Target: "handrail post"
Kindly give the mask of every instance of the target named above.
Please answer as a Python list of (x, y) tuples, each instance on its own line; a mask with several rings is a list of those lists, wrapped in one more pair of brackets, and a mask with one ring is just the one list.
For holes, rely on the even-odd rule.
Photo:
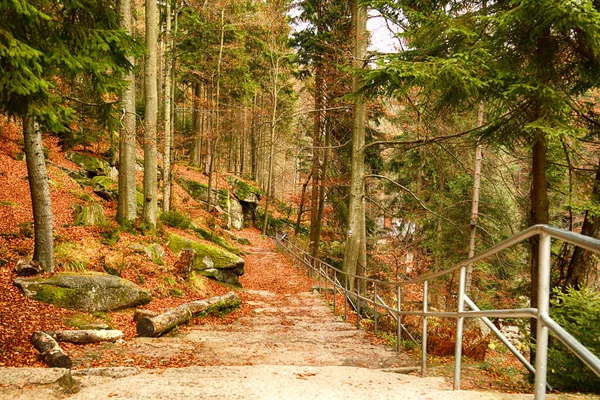
[(541, 316), (549, 314), (550, 280), (550, 268), (551, 238), (548, 234), (542, 231), (539, 238), (538, 292), (537, 301), (537, 335), (536, 339), (535, 382), (535, 400), (545, 400), (546, 394), (547, 361), (548, 345), (548, 329), (542, 320)]
[(377, 335), (378, 331), (378, 322), (377, 303), (377, 284), (378, 283), (374, 282), (374, 329), (374, 335)]
[[(456, 335), (455, 354), (454, 379), (454, 383), (453, 387), (455, 391), (460, 389), (461, 359), (462, 355), (463, 328), (464, 324), (464, 317), (458, 316), (457, 319)], [(464, 301), (466, 281), (466, 266), (462, 265), (460, 269), (459, 291), (458, 296), (458, 313), (462, 313), (464, 310)]]
[(397, 313), (398, 311), (397, 318), (397, 352), (401, 354), (401, 335), (402, 331), (401, 316), (400, 314), (401, 310), (401, 287), (399, 284), (397, 287)]
[(334, 274), (333, 281), (332, 287), (333, 285), (333, 308), (334, 316), (337, 315), (337, 303), (336, 299), (337, 295), (337, 270), (335, 269), (333, 270)]
[(356, 323), (357, 329), (360, 329), (360, 286), (361, 286), (359, 277), (357, 277), (356, 280), (357, 282), (355, 283), (356, 287), (357, 298), (356, 299), (356, 310), (357, 318)]
[(428, 280), (424, 281), (423, 294), (423, 313), (424, 313), (423, 317), (422, 328), (422, 348), (421, 371), (421, 375), (426, 377), (427, 371), (427, 316), (426, 314), (428, 310)]
[(347, 321), (348, 319), (348, 280), (349, 280), (347, 275), (345, 276), (344, 277), (344, 321)]
[(329, 270), (329, 266), (326, 262), (325, 265), (325, 277), (324, 275), (325, 283), (325, 302), (328, 306), (329, 303), (328, 296)]
[(316, 259), (313, 259), (313, 263), (315, 266), (315, 270), (317, 275), (319, 292), (323, 291), (322, 290), (321, 268), (321, 261)]

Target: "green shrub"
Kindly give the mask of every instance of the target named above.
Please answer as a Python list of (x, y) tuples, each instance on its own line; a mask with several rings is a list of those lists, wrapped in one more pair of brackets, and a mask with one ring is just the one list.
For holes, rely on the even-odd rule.
[[(588, 289), (576, 290), (570, 287), (566, 293), (556, 292), (556, 297), (552, 300), (551, 317), (564, 328), (580, 342), (596, 355), (600, 355), (600, 293)], [(562, 391), (576, 391), (600, 393), (600, 379), (588, 368), (582, 362), (551, 334), (550, 335), (548, 362), (548, 380), (551, 385)]]
[(191, 220), (189, 216), (176, 210), (171, 210), (173, 211), (165, 212), (160, 214), (159, 219), (163, 224), (168, 226), (183, 229), (189, 229), (191, 225)]

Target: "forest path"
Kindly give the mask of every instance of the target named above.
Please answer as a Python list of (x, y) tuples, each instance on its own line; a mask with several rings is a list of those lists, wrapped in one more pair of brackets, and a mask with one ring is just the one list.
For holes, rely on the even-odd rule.
[[(450, 381), (442, 378), (422, 378), (393, 372), (398, 367), (416, 364), (404, 354), (400, 355), (388, 348), (371, 344), (363, 331), (335, 316), (317, 293), (310, 291), (311, 282), (292, 266), (283, 255), (276, 253), (272, 242), (260, 238), (257, 232), (243, 232), (253, 245), (245, 247), (246, 273), (242, 280), (245, 289), (238, 292), (244, 303), (233, 320), (212, 319), (210, 324), (182, 326), (177, 332), (158, 338), (135, 338), (121, 344), (107, 344), (89, 348), (77, 355), (73, 374), (79, 391), (67, 397), (74, 399), (100, 399), (110, 397), (130, 399), (180, 399), (184, 398), (245, 399), (367, 399), (525, 399), (533, 396), (463, 391), (452, 391)], [(65, 398), (65, 393), (56, 382), (65, 386), (65, 372), (49, 369), (15, 369), (13, 375), (0, 374), (0, 398), (40, 399)], [(110, 354), (113, 359), (121, 360), (116, 368), (85, 368), (92, 359)], [(143, 360), (152, 366), (173, 365), (174, 359), (186, 367), (178, 368), (138, 369), (126, 365), (143, 365)]]

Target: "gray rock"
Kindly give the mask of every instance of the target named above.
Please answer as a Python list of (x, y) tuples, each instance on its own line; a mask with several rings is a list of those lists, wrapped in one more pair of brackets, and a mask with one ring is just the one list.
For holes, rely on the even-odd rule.
[(192, 270), (197, 273), (214, 279), (218, 281), (230, 284), (239, 284), (238, 277), (244, 274), (244, 269), (245, 261), (236, 255), (224, 249), (195, 241), (170, 233), (168, 237), (169, 242), (168, 246), (171, 252), (176, 254), (185, 249), (193, 249), (195, 252), (194, 259), (192, 263)]
[(230, 198), (229, 205), (229, 214), (231, 222), (231, 228), (238, 230), (242, 230), (244, 227), (244, 215), (243, 208), (240, 202), (235, 198)]
[(75, 225), (90, 226), (100, 226), (106, 224), (106, 219), (104, 213), (104, 208), (98, 203), (94, 203), (96, 202), (86, 205), (76, 204), (74, 207)]
[(159, 244), (155, 243), (152, 243), (148, 248), (151, 253), (151, 258), (154, 259), (158, 259), (162, 260), (163, 259), (165, 255), (165, 251), (163, 247)]
[(29, 298), (51, 304), (60, 307), (90, 312), (101, 311), (109, 311), (122, 308), (133, 307), (151, 302), (151, 293), (131, 282), (113, 275), (91, 272), (83, 273), (60, 273), (47, 278), (24, 279), (18, 278), (13, 283)]
[(139, 243), (133, 243), (127, 246), (127, 247), (132, 250), (136, 253), (141, 254), (145, 254), (148, 258), (152, 258), (152, 254), (151, 250), (147, 247)]

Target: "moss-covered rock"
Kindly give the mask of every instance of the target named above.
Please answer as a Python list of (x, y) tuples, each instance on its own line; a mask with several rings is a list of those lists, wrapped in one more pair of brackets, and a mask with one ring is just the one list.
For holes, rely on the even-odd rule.
[(209, 231), (199, 227), (193, 226), (192, 229), (197, 233), (199, 237), (205, 240), (210, 241), (216, 244), (230, 252), (234, 254), (239, 256), (241, 254), (241, 250), (239, 248), (232, 245), (223, 238)]
[(75, 152), (65, 152), (65, 158), (71, 161), (79, 166), (88, 172), (88, 176), (92, 177), (100, 175), (110, 176), (111, 172), (111, 168), (108, 162), (99, 159), (88, 155)]
[(235, 195), (238, 200), (245, 202), (254, 203), (258, 203), (260, 199), (264, 194), (260, 189), (241, 180), (233, 176), (226, 176), (226, 179), (231, 186), (232, 193)]
[(66, 326), (74, 328), (81, 330), (104, 330), (111, 329), (111, 326), (105, 322), (89, 314), (80, 313), (76, 313), (70, 317), (64, 319), (63, 322)]
[(243, 275), (245, 262), (242, 258), (228, 251), (218, 247), (190, 240), (175, 234), (169, 232), (168, 237), (169, 244), (167, 245), (172, 253), (177, 254), (182, 250), (190, 248), (196, 252), (192, 264), (192, 270), (200, 274), (228, 284), (239, 284), (238, 277)]
[(14, 284), (29, 298), (54, 305), (58, 307), (79, 310), (88, 312), (103, 311), (109, 311), (117, 309), (133, 307), (150, 302), (151, 298), (150, 292), (124, 279), (108, 274), (91, 272), (83, 273), (60, 273), (47, 278), (23, 279), (15, 279)]
[[(175, 181), (194, 199), (206, 203), (208, 198), (208, 186), (199, 182), (179, 177)], [(228, 194), (227, 190), (223, 189), (219, 189), (218, 191), (213, 189), (211, 196), (211, 201), (213, 204), (220, 205), (223, 209), (227, 209)]]
[(107, 223), (104, 213), (104, 208), (98, 203), (93, 203), (84, 205), (80, 204), (75, 204), (74, 209), (75, 225), (90, 226), (101, 226)]

